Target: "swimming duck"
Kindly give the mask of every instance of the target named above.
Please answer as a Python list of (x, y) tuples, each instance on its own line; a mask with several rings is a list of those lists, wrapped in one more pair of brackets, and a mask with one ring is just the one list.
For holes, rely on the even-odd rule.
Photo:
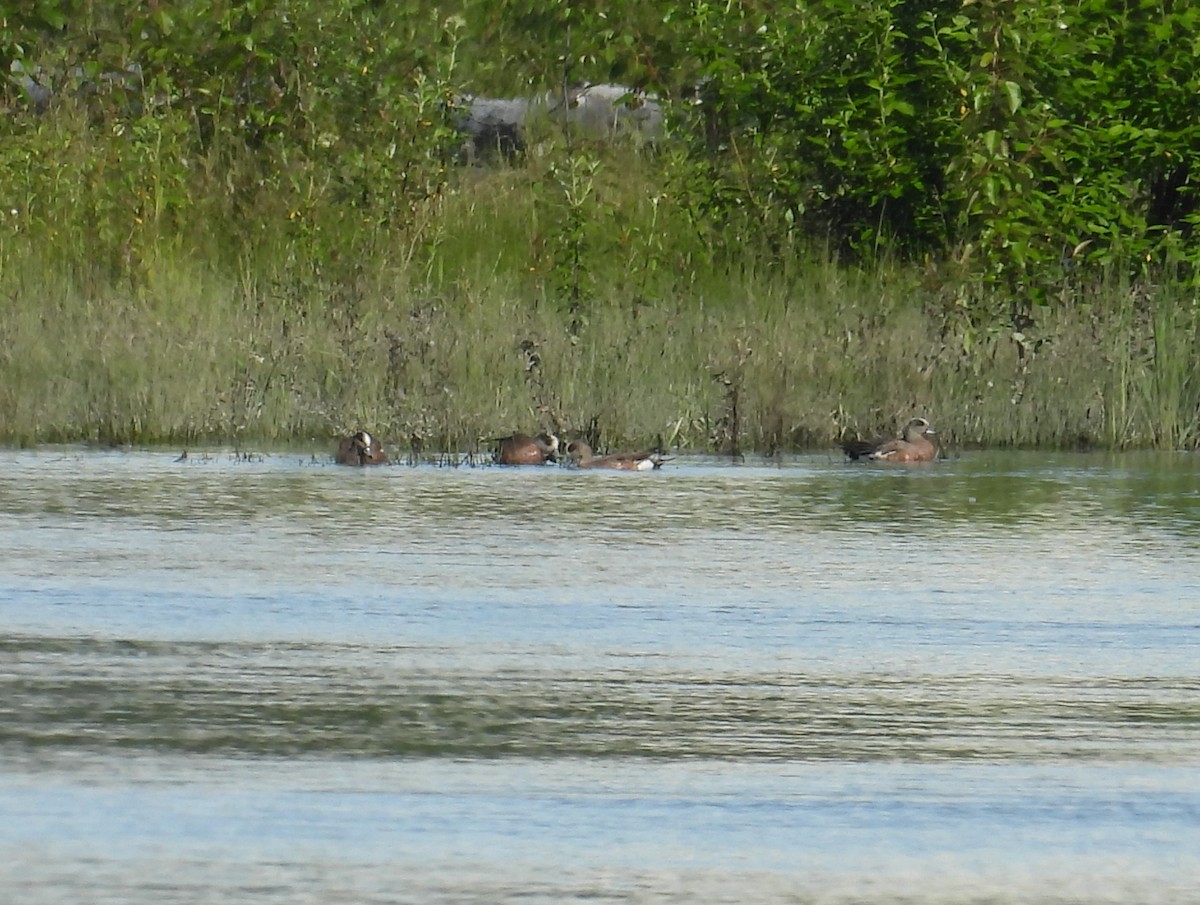
[(495, 463), (502, 465), (538, 465), (556, 461), (559, 449), (559, 438), (551, 433), (541, 433), (535, 436), (519, 432), (495, 441), (498, 445), (495, 451)]
[(568, 456), (578, 468), (604, 468), (608, 469), (646, 471), (660, 468), (666, 460), (653, 451), (646, 451), (635, 453), (616, 453), (599, 457), (595, 457), (589, 444), (583, 440), (573, 440), (567, 446), (566, 451)]
[(368, 432), (360, 430), (348, 437), (343, 438), (340, 442), (336, 456), (336, 464), (356, 466), (382, 464), (387, 463), (388, 459), (378, 439), (371, 436)]
[(852, 460), (864, 459), (893, 462), (929, 462), (937, 457), (938, 449), (934, 442), (928, 438), (936, 433), (925, 418), (913, 418), (905, 427), (901, 438), (884, 441), (871, 441), (855, 440), (843, 442), (841, 446), (846, 455)]

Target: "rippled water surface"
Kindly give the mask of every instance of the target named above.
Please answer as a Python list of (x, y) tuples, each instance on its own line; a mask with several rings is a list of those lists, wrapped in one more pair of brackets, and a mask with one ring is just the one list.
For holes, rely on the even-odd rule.
[(1039, 902), (1200, 903), (1200, 463), (1193, 455), (1096, 457), (982, 453), (912, 468), (861, 467), (822, 455), (738, 464), (684, 457), (651, 474), (435, 466), (341, 469), (288, 452), (259, 457), (54, 449), (0, 453), (0, 900), (15, 903)]

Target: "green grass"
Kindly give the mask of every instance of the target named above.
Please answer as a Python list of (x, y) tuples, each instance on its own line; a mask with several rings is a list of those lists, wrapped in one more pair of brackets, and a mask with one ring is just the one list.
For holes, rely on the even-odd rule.
[(1138, 291), (1114, 279), (1074, 291), (1036, 316), (1036, 325), (1018, 336), (986, 303), (961, 304), (965, 289), (903, 264), (869, 269), (842, 264), (817, 246), (767, 250), (754, 240), (753, 223), (697, 227), (652, 157), (584, 148), (567, 157), (553, 148), (520, 164), (453, 172), (445, 190), (389, 220), (346, 204), (312, 180), (296, 191), (246, 194), (247, 174), (197, 165), (187, 205), (141, 204), (162, 186), (130, 186), (128, 205), (96, 162), (90, 178), (64, 182), (63, 168), (26, 177), (29, 197), (53, 184), (59, 194), (0, 224), (0, 442), (21, 444), (81, 440), (115, 444), (278, 443), (325, 438), (363, 425), (401, 448), (472, 451), (511, 430), (588, 431), (604, 445), (655, 441), (696, 450), (777, 450), (828, 446), (843, 434), (889, 432), (915, 413), (931, 418), (949, 445), (1196, 447), (1200, 389), (1193, 377), (1200, 317), (1194, 297), (1178, 285)]

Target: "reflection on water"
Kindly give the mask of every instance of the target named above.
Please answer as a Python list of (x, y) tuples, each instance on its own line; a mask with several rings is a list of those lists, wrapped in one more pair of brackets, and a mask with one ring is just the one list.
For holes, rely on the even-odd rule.
[(847, 464), (823, 455), (741, 465), (685, 458), (649, 475), (471, 467), (340, 469), (281, 453), (258, 461), (64, 449), (0, 454), (0, 899), (17, 902), (558, 902), (574, 900), (668, 902), (1191, 902), (1200, 842), (1200, 466), (1193, 456), (1058, 456), (982, 453), (908, 470)]

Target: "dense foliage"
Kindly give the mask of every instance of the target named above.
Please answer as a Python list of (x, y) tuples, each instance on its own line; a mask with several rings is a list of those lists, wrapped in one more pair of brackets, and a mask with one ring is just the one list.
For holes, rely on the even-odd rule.
[(779, 9), (740, 4), (735, 15), (722, 15), (723, 5), (696, 4), (692, 42), (709, 77), (719, 154), (710, 157), (715, 186), (741, 203), (756, 201), (764, 213), (824, 231), (860, 250), (893, 244), (905, 253), (932, 253), (1014, 279), (1041, 282), (1065, 265), (1197, 262), (1188, 244), (1197, 223), (1196, 168), (1200, 123), (1194, 115), (1200, 80), (1195, 66), (1200, 7), (1153, 0), (1079, 0), (1075, 2), (1017, 3), (1000, 0), (847, 0)]
[[(89, 113), (108, 137), (120, 134), (121, 148), (104, 147), (140, 171), (95, 173), (120, 185), (128, 209), (99, 213), (117, 233), (145, 218), (189, 210), (189, 167), (203, 154), (253, 152), (260, 163), (254, 177), (292, 195), (300, 218), (313, 183), (331, 182), (332, 197), (376, 217), (403, 217), (411, 202), (438, 190), (449, 145), (445, 104), (459, 91), (526, 93), (561, 81), (611, 80), (656, 89), (675, 100), (676, 133), (689, 153), (669, 160), (703, 227), (748, 211), (754, 230), (776, 240), (797, 228), (863, 255), (880, 250), (955, 260), (973, 272), (1040, 288), (1065, 267), (1195, 264), (1196, 157), (1200, 152), (1198, 46), (1200, 7), (1168, 0), (1078, 0), (1028, 4), (1003, 0), (836, 0), (819, 4), (739, 2), (600, 3), (464, 0), (438, 7), (415, 0), (194, 0), (177, 4), (44, 0), (0, 19), (0, 64), (39, 67), (61, 96), (87, 90)], [(38, 189), (28, 159), (41, 153), (15, 83), (7, 86), (5, 181)], [(701, 104), (681, 103), (694, 91)]]

